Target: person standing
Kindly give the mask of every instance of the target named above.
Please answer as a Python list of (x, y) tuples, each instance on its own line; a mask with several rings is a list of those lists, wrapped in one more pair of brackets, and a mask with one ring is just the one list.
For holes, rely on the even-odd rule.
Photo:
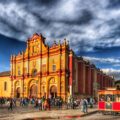
[(84, 98), (83, 103), (83, 112), (85, 113), (89, 112), (87, 111), (88, 109), (88, 103), (87, 99)]
[(38, 98), (38, 102), (39, 110), (42, 110), (42, 102), (41, 97), (39, 100)]
[(80, 104), (81, 112), (84, 112), (83, 107), (83, 101), (84, 101), (81, 97)]
[(13, 101), (14, 100), (10, 99), (10, 103), (8, 109), (9, 110), (11, 110), (12, 112), (13, 108)]

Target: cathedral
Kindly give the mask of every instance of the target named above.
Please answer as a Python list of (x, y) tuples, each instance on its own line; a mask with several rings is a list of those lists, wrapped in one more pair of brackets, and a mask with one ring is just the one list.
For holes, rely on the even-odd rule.
[(45, 43), (46, 39), (40, 34), (35, 33), (32, 37), (28, 39), (26, 45), (27, 43), (26, 50), (24, 51), (17, 54), (19, 55), (11, 55), (10, 64), (10, 71), (0, 73), (0, 98), (1, 96), (10, 97), (18, 97), (16, 98), (25, 97), (37, 97), (39, 98), (43, 96), (48, 97), (55, 97), (59, 96), (63, 98), (63, 100), (66, 100), (69, 95), (76, 96), (85, 95), (89, 96), (93, 96), (97, 95), (97, 90), (100, 89), (105, 89), (105, 87), (112, 87), (114, 83), (114, 78), (105, 74), (99, 69), (88, 61), (83, 59), (82, 57), (79, 57), (75, 55), (73, 50), (71, 50), (69, 46), (69, 42), (65, 39), (61, 44), (60, 40), (58, 43), (54, 42), (51, 46), (49, 46)]

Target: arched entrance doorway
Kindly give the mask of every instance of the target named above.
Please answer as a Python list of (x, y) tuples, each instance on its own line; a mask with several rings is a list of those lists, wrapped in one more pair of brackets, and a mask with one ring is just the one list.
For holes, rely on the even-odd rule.
[(30, 89), (30, 97), (37, 97), (37, 84), (36, 86), (35, 84), (31, 86)]
[(118, 84), (117, 86), (117, 90), (120, 90), (120, 86)]
[(20, 98), (20, 88), (19, 86), (16, 90), (16, 97), (19, 98)]
[(50, 92), (51, 98), (53, 98), (57, 97), (57, 87), (54, 85), (53, 84), (50, 88)]

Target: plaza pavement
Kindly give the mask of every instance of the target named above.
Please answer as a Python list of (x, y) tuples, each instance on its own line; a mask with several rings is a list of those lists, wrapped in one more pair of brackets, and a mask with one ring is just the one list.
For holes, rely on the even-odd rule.
[(67, 109), (63, 107), (62, 110), (56, 109), (58, 108), (54, 109), (45, 111), (40, 111), (32, 106), (28, 106), (30, 107), (17, 107), (12, 110), (14, 111), (7, 111), (9, 110), (5, 107), (1, 108), (3, 107), (0, 107), (0, 120), (46, 120), (59, 119), (63, 120), (68, 119), (77, 118), (75, 119), (91, 114), (95, 114), (93, 113), (97, 112), (97, 106), (94, 106), (94, 108), (88, 108), (88, 113), (84, 114), (84, 113), (80, 111), (80, 108), (72, 109)]

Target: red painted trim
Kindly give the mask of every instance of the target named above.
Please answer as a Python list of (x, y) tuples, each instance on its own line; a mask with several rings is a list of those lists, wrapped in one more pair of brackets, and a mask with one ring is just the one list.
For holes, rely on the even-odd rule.
[(113, 110), (118, 111), (120, 111), (120, 102), (113, 102)]
[(73, 56), (71, 56), (73, 55), (69, 56), (69, 68), (70, 74), (69, 81), (69, 85), (73, 86), (72, 85), (72, 81), (73, 73)]
[(105, 109), (105, 102), (101, 101), (98, 103), (98, 109), (100, 110), (101, 109)]

